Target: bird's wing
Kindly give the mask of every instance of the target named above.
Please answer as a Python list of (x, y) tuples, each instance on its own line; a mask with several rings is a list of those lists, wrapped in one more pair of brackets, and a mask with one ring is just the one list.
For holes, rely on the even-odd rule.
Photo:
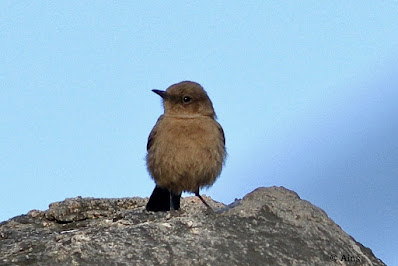
[(219, 123), (217, 121), (217, 126), (222, 136), (222, 139), (225, 147), (225, 137), (223, 129)]
[(163, 119), (163, 116), (164, 115), (160, 116), (152, 130), (149, 135), (147, 143), (147, 152), (151, 147), (157, 134), (157, 130), (155, 129), (158, 127), (156, 127), (159, 122)]

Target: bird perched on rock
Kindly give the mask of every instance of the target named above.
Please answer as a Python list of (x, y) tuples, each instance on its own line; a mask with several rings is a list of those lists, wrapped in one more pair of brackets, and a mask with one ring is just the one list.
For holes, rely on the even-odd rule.
[(160, 116), (150, 134), (148, 140), (146, 161), (148, 170), (155, 182), (156, 186), (146, 206), (148, 211), (168, 211), (171, 207), (177, 211), (180, 207), (180, 198), (183, 191), (195, 193), (207, 207), (211, 209), (199, 194), (199, 188), (211, 186), (220, 174), (226, 157), (225, 140), (223, 129), (215, 119), (216, 115), (211, 101), (204, 89), (197, 83), (189, 81), (184, 81), (170, 86), (166, 91), (152, 90), (163, 99), (164, 114)]

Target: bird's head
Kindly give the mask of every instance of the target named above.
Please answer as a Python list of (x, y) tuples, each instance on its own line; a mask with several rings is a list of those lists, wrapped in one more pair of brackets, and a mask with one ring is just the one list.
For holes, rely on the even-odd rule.
[(165, 115), (169, 115), (185, 117), (204, 116), (208, 116), (214, 118), (215, 114), (212, 103), (206, 92), (200, 84), (194, 82), (188, 81), (184, 81), (179, 83), (171, 85), (166, 91), (156, 90), (152, 90), (157, 94), (163, 98), (163, 102), (164, 110)]

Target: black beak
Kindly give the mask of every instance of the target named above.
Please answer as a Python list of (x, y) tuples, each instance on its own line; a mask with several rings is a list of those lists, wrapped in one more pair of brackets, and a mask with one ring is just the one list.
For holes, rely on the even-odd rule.
[(167, 97), (166, 91), (158, 90), (152, 90), (152, 91), (160, 96), (164, 99)]

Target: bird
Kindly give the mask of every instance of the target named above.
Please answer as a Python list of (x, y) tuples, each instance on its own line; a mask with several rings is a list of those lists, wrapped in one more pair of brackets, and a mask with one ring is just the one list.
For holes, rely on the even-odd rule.
[(204, 204), (208, 209), (212, 210), (199, 193), (200, 189), (212, 186), (221, 173), (226, 157), (225, 137), (223, 129), (217, 121), (212, 102), (204, 89), (200, 84), (192, 81), (183, 81), (172, 85), (165, 90), (151, 90), (162, 98), (164, 113), (159, 117), (148, 138), (146, 161), (148, 172), (155, 182), (155, 187), (146, 206), (147, 211), (169, 211), (170, 209), (179, 210), (180, 206), (181, 192), (193, 192)]

